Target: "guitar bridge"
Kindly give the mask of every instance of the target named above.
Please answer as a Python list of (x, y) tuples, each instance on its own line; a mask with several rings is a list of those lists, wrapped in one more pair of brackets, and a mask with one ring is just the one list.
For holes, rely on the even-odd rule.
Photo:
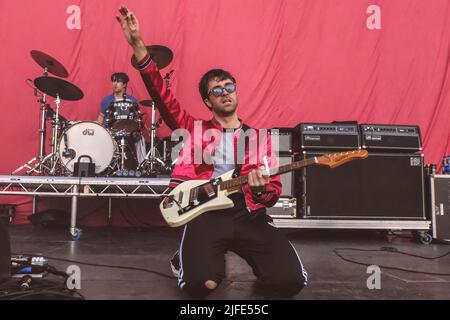
[(173, 207), (174, 203), (181, 209), (182, 209), (181, 203), (183, 198), (183, 193), (181, 190), (180, 193), (178, 195), (178, 200), (176, 200), (174, 195), (166, 196), (163, 201), (163, 208), (165, 209)]

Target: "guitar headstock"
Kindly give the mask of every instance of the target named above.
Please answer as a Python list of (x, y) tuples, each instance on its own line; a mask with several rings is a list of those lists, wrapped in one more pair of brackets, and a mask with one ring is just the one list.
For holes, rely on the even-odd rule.
[(322, 156), (316, 158), (317, 160), (317, 164), (329, 166), (330, 168), (334, 168), (353, 160), (359, 159), (363, 159), (368, 157), (368, 150), (354, 150), (350, 151), (335, 153), (326, 154)]

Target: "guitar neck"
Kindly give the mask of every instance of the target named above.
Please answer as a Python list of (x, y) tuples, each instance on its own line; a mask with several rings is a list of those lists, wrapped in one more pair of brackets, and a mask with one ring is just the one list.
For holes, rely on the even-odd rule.
[[(270, 177), (280, 175), (292, 171), (297, 170), (303, 167), (316, 163), (317, 161), (315, 157), (310, 158), (298, 161), (276, 168), (270, 169)], [(248, 175), (239, 176), (239, 177), (224, 181), (220, 182), (220, 186), (222, 190), (227, 189), (234, 189), (248, 182)]]

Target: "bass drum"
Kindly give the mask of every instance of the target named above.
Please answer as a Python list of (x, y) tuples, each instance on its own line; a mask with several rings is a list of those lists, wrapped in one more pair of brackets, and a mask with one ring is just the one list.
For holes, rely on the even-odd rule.
[[(98, 174), (102, 173), (109, 168), (113, 168), (117, 148), (117, 144), (107, 129), (95, 122), (89, 121), (82, 121), (72, 125), (65, 130), (61, 136), (58, 146), (58, 152), (61, 164), (73, 175), (74, 170), (74, 165), (80, 156), (89, 156), (95, 164), (95, 173)], [(88, 161), (85, 157), (82, 161)]]

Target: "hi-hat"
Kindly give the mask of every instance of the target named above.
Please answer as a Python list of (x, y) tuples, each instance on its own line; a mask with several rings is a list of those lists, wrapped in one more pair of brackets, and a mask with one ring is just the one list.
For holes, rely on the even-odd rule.
[(33, 49), (30, 53), (34, 61), (42, 67), (47, 69), (47, 71), (55, 75), (60, 77), (65, 78), (68, 76), (68, 72), (62, 64), (52, 57), (40, 51), (34, 50)]
[(150, 107), (154, 104), (153, 100), (143, 100), (139, 102), (139, 104), (146, 107)]
[(42, 92), (46, 94), (56, 98), (58, 95), (61, 100), (69, 100), (74, 101), (82, 99), (84, 95), (82, 91), (77, 87), (69, 82), (62, 79), (46, 76), (41, 77), (37, 77), (34, 81), (35, 86)]
[[(151, 46), (146, 46), (147, 49), (150, 54), (150, 58), (154, 61), (158, 69), (162, 69), (169, 65), (173, 58), (173, 55), (172, 51), (168, 48), (164, 46), (160, 45), (153, 45)], [(135, 57), (133, 54), (131, 61), (132, 65), (136, 68), (137, 68), (137, 62)]]

